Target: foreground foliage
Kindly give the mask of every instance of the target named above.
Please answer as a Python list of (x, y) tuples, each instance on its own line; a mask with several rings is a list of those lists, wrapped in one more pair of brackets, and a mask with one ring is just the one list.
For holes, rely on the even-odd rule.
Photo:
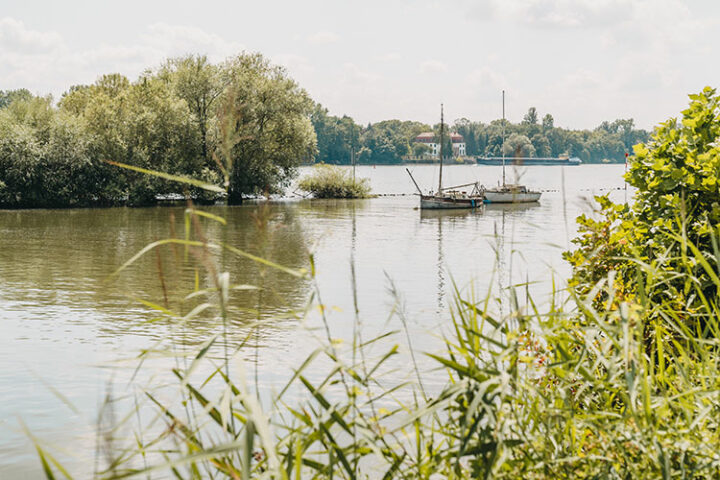
[[(178, 380), (173, 388), (146, 387), (145, 397), (115, 417), (127, 420), (100, 425), (103, 459), (97, 478), (291, 478), (427, 478), (436, 473), (448, 478), (708, 478), (720, 476), (720, 406), (716, 400), (720, 387), (720, 339), (702, 339), (681, 320), (689, 313), (670, 301), (659, 305), (645, 295), (617, 303), (610, 281), (598, 285), (614, 308), (595, 309), (592, 299), (554, 296), (543, 311), (531, 303), (521, 307), (512, 288), (508, 314), (494, 315), (489, 298), (479, 302), (457, 295), (445, 333), (446, 349), (429, 355), (438, 367), (431, 371), (419, 370), (403, 330), (368, 338), (362, 328), (362, 312), (357, 312), (354, 335), (342, 344), (324, 315), (311, 264), (308, 270), (291, 269), (251, 256), (263, 268), (275, 270), (298, 281), (310, 281), (315, 291), (305, 311), (277, 313), (304, 317), (318, 311), (327, 336), (289, 376), (287, 384), (274, 392), (260, 392), (249, 382), (241, 359), (248, 344), (228, 344), (225, 332), (211, 337), (195, 350), (182, 352), (173, 374)], [(206, 271), (210, 287), (199, 285), (187, 297), (198, 302), (188, 313), (155, 306), (158, 314), (182, 324), (202, 313), (214, 312), (226, 331), (233, 328), (229, 311), (233, 295), (252, 287), (235, 284), (230, 273), (217, 270), (208, 252), (223, 250), (232, 255), (248, 255), (229, 246), (204, 239), (193, 226), (187, 240), (160, 241), (144, 251), (183, 244)], [(645, 311), (657, 311), (658, 350), (651, 356), (646, 350)], [(674, 274), (641, 267), (637, 278), (646, 291), (671, 279)], [(708, 327), (720, 332), (719, 304), (715, 298), (694, 313), (705, 317)], [(398, 367), (414, 366), (414, 381), (392, 380), (385, 373)], [(57, 460), (45, 446), (37, 444), (50, 479)], [(142, 361), (149, 362), (153, 353), (170, 354), (170, 344), (147, 349)], [(424, 385), (437, 382), (439, 375), (445, 378), (444, 386), (428, 390)], [(189, 211), (190, 223), (197, 225), (201, 218)], [(698, 295), (703, 287), (695, 281), (690, 288)], [(689, 264), (700, 259), (690, 254)]]
[[(637, 189), (632, 205), (616, 205), (606, 197), (599, 197), (599, 214), (596, 219), (584, 216), (579, 219), (581, 236), (575, 241), (579, 248), (565, 257), (573, 264), (574, 272), (571, 282), (581, 293), (587, 294), (611, 271), (616, 272), (612, 284), (620, 299), (631, 299), (638, 295), (648, 296), (659, 305), (670, 302), (687, 311), (686, 321), (694, 324), (704, 336), (716, 333), (707, 331), (703, 318), (695, 314), (696, 308), (707, 308), (709, 302), (717, 296), (715, 267), (720, 257), (716, 239), (720, 230), (720, 98), (714, 89), (708, 87), (698, 94), (690, 95), (690, 107), (682, 112), (682, 119), (671, 119), (657, 127), (648, 143), (636, 145), (626, 179), (629, 184)], [(636, 280), (639, 266), (648, 267), (659, 276), (668, 275), (663, 282), (643, 291), (644, 285)], [(659, 314), (649, 309), (647, 318), (655, 318)], [(606, 299), (600, 294), (596, 299), (599, 305)]]
[(369, 180), (366, 178), (354, 179), (350, 170), (330, 165), (320, 164), (315, 166), (310, 174), (300, 180), (298, 184), (300, 189), (310, 193), (316, 198), (367, 198), (370, 194)]
[[(367, 339), (356, 307), (351, 341), (339, 342), (321, 302), (311, 256), (308, 270), (290, 269), (204, 238), (198, 222), (222, 220), (189, 209), (185, 240), (171, 239), (150, 245), (141, 254), (170, 245), (184, 245), (206, 272), (209, 288), (198, 285), (187, 297), (202, 302), (186, 313), (153, 307), (181, 324), (203, 312), (212, 312), (222, 321), (223, 333), (209, 339), (174, 369), (176, 400), (162, 399), (152, 387), (145, 390), (146, 403), (130, 407), (129, 420), (142, 408), (152, 407), (157, 414), (151, 422), (105, 426), (105, 465), (95, 473), (98, 478), (147, 478), (173, 475), (177, 478), (428, 478), (587, 479), (674, 478), (712, 479), (720, 477), (720, 313), (717, 221), (709, 213), (694, 209), (705, 197), (687, 184), (666, 179), (680, 180), (697, 151), (713, 166), (717, 153), (711, 140), (718, 117), (714, 90), (694, 98), (683, 125), (690, 129), (676, 134), (677, 123), (657, 130), (652, 148), (639, 147), (630, 178), (651, 166), (662, 174), (641, 187), (636, 206), (616, 205), (603, 198), (604, 219), (583, 219), (579, 253), (569, 255), (575, 266), (575, 290), (554, 293), (542, 309), (530, 298), (521, 306), (516, 292), (524, 286), (511, 286), (502, 316), (494, 312), (490, 296), (480, 301), (456, 293), (445, 333), (445, 351), (427, 354), (437, 368), (429, 372), (420, 370), (402, 310), (395, 310), (401, 329)], [(221, 272), (208, 252), (220, 250), (253, 259), (261, 266), (312, 284), (314, 292), (304, 312), (283, 312), (305, 318), (317, 311), (326, 337), (278, 391), (260, 395), (257, 385), (248, 385), (240, 358), (244, 344), (228, 346), (226, 332), (232, 325), (228, 307), (235, 291), (252, 287), (232, 284), (232, 272)], [(42, 444), (37, 445), (48, 479), (62, 468)], [(678, 192), (679, 223), (652, 216), (670, 205)], [(414, 381), (392, 380), (385, 375), (392, 365), (413, 373)], [(691, 184), (700, 190), (714, 170), (697, 165), (692, 172), (706, 171), (703, 180)], [(429, 389), (428, 375), (445, 379), (438, 388)], [(628, 220), (653, 223), (646, 233), (643, 222), (631, 233)], [(689, 137), (696, 141), (676, 154), (665, 153), (683, 147)], [(682, 189), (657, 195), (655, 190), (678, 186)], [(664, 171), (663, 159), (672, 159), (676, 166)], [(652, 213), (644, 210), (654, 201), (663, 202)], [(131, 429), (129, 438), (112, 434)], [(633, 235), (618, 235), (619, 228)]]

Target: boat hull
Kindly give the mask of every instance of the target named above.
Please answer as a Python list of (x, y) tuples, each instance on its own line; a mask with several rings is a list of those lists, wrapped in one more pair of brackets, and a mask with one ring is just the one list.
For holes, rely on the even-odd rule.
[(526, 203), (537, 202), (540, 198), (542, 192), (502, 192), (484, 191), (484, 198), (486, 203)]
[(421, 197), (420, 208), (424, 210), (455, 209), (470, 209), (480, 207), (483, 203), (483, 197), (458, 197), (446, 196), (440, 197), (424, 195)]
[[(516, 159), (510, 158), (505, 161), (506, 165), (519, 166), (549, 166), (553, 165), (568, 166), (576, 166), (582, 163), (579, 159), (564, 159), (542, 158)], [(499, 166), (503, 165), (503, 160), (499, 158), (477, 158), (476, 161), (478, 165), (484, 165)]]

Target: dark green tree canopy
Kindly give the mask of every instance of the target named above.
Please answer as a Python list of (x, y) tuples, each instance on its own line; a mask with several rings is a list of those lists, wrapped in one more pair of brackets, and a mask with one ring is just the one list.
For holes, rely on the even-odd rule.
[(538, 121), (538, 115), (537, 111), (535, 107), (530, 107), (527, 112), (523, 119), (523, 123), (529, 125), (537, 125)]

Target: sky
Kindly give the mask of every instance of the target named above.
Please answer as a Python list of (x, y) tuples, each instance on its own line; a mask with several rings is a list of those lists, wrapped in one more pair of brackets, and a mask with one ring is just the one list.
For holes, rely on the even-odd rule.
[(687, 95), (720, 83), (720, 0), (365, 0), (239, 1), (91, 0), (0, 0), (0, 90), (27, 88), (37, 94), (52, 94), (56, 99), (72, 85), (93, 83), (101, 74), (119, 72), (135, 80), (144, 69), (157, 67), (166, 58), (190, 53), (205, 54), (215, 62), (244, 51), (262, 53), (273, 62), (285, 66), (290, 75), (333, 115), (347, 114), (362, 124), (389, 119), (416, 120), (435, 124), (439, 119), (439, 104), (444, 102), (447, 121), (462, 118), (487, 122), (502, 116), (501, 90), (506, 90), (506, 117), (518, 123), (531, 105), (541, 114), (552, 113), (557, 127), (594, 128), (605, 120), (634, 117), (637, 127), (649, 128), (680, 113), (688, 103)]

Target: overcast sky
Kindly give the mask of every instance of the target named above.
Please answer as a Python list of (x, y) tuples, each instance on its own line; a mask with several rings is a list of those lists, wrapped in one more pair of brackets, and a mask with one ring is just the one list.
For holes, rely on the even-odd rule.
[(348, 114), (362, 124), (391, 118), (436, 122), (440, 103), (444, 102), (448, 120), (465, 117), (486, 122), (501, 116), (501, 90), (505, 88), (507, 117), (517, 123), (531, 105), (554, 116), (556, 125), (573, 128), (593, 128), (604, 120), (633, 117), (639, 127), (648, 128), (680, 112), (687, 103), (687, 95), (708, 85), (720, 87), (720, 1), (714, 0), (310, 0), (202, 1), (0, 0), (0, 90), (25, 87), (38, 94), (52, 93), (56, 98), (71, 85), (92, 83), (102, 73), (120, 72), (134, 80), (143, 69), (159, 65), (166, 57), (201, 52), (218, 61), (243, 50), (260, 52), (284, 67), (313, 97), (336, 115)]

